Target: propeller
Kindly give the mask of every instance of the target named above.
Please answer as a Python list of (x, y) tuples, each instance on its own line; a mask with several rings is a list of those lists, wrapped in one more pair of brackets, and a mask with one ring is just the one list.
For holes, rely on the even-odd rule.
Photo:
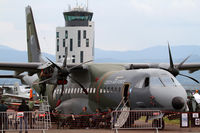
[(198, 83), (199, 83), (199, 81), (192, 77), (187, 75), (181, 74), (179, 71), (181, 67), (186, 61), (187, 60), (189, 60), (187, 59), (191, 56), (189, 56), (182, 61), (179, 65), (175, 66), (174, 65), (172, 56), (170, 46), (168, 41), (168, 49), (169, 53), (170, 67), (168, 69), (162, 68), (163, 69), (169, 72), (176, 77), (177, 76), (179, 75), (182, 76), (189, 78)]
[(57, 75), (53, 77), (53, 76), (47, 79), (43, 80), (37, 83), (45, 83), (51, 80), (55, 80), (56, 77), (57, 79), (57, 83), (58, 85), (62, 85), (62, 89), (61, 94), (59, 97), (59, 100), (62, 96), (64, 91), (64, 85), (67, 84), (68, 80), (67, 82), (67, 77), (68, 77), (73, 81), (79, 85), (83, 90), (86, 95), (88, 94), (87, 90), (85, 88), (80, 82), (70, 75), (74, 69), (75, 69), (80, 66), (82, 66), (82, 65), (90, 62), (94, 60), (87, 61), (78, 65), (74, 66), (70, 68), (67, 67), (67, 53), (64, 59), (63, 63), (61, 67), (59, 66), (48, 58), (47, 58), (49, 62), (51, 62), (54, 67), (57, 68), (58, 72), (57, 70)]

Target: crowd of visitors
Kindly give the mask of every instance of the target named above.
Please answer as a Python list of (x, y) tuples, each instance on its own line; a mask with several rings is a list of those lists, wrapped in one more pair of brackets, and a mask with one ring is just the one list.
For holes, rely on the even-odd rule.
[[(72, 128), (84, 128), (86, 129), (91, 128), (89, 129), (96, 128), (94, 129), (101, 128), (110, 128), (111, 126), (111, 114), (112, 110), (110, 107), (106, 112), (102, 112), (99, 108), (97, 108), (95, 113), (93, 114), (89, 114), (87, 110), (87, 107), (84, 106), (82, 109), (82, 112), (78, 115), (71, 114), (71, 116), (66, 118), (67, 119), (62, 119), (62, 121), (59, 119), (57, 119), (57, 128), (65, 128), (63, 127)], [(59, 118), (59, 116), (55, 116), (58, 118)]]

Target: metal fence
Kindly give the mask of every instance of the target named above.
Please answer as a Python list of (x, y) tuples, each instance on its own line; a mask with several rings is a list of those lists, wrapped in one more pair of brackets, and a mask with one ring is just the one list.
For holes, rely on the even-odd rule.
[(111, 121), (112, 125), (112, 129), (162, 129), (163, 127), (163, 123), (162, 119), (163, 115), (161, 112), (162, 111), (143, 110), (138, 110), (124, 111), (120, 110), (118, 111), (113, 111), (112, 113), (112, 117)]
[(48, 114), (46, 112), (42, 111), (36, 111), (32, 112), (28, 111), (30, 112), (0, 112), (0, 129), (2, 132), (5, 131), (21, 131), (26, 130), (24, 131), (33, 130), (43, 130), (43, 131), (48, 129), (49, 128), (51, 123), (48, 123), (48, 119), (47, 118)]
[(61, 114), (53, 114), (55, 118), (54, 119), (57, 125), (57, 128), (61, 128), (76, 129), (83, 129), (87, 128), (94, 129), (111, 128), (111, 112), (105, 112), (103, 113), (92, 114), (84, 115), (77, 115), (69, 114), (71, 115)]

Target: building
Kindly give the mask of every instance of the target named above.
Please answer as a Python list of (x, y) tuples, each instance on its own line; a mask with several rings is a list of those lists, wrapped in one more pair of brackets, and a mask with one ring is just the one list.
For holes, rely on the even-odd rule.
[(67, 63), (70, 64), (77, 64), (82, 63), (86, 61), (93, 60), (94, 58), (94, 23), (92, 20), (93, 14), (92, 12), (88, 12), (87, 9), (81, 8), (79, 7), (63, 13), (65, 21), (65, 27), (57, 27), (56, 30), (56, 61), (61, 63), (67, 54)]

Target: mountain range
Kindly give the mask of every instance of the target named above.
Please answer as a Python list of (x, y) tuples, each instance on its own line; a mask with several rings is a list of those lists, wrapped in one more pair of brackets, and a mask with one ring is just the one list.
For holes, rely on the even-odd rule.
[[(160, 62), (165, 63), (169, 63), (168, 50), (167, 46), (154, 46), (156, 47), (152, 47), (141, 50), (135, 51), (120, 51), (104, 50), (97, 48), (95, 48), (95, 57), (94, 62), (99, 63), (104, 63), (102, 62), (109, 63), (152, 63), (158, 63)], [(191, 55), (191, 57), (186, 61), (189, 62), (199, 62), (200, 64), (200, 46), (196, 45), (190, 45), (186, 46), (172, 46), (171, 49), (172, 55), (174, 62), (180, 63), (182, 61), (188, 56)], [(8, 47), (4, 45), (0, 45), (0, 62), (27, 62), (27, 51), (21, 51)], [(178, 76), (177, 78), (181, 83), (186, 84), (194, 84), (194, 82), (186, 78), (183, 78)], [(200, 80), (200, 72), (196, 72), (192, 74), (188, 74), (187, 72), (180, 72), (191, 76), (195, 78)], [(47, 57), (54, 61), (55, 61), (55, 55), (47, 54), (48, 53), (43, 53), (43, 57)], [(10, 72), (4, 71), (0, 71), (0, 74), (10, 74)], [(2, 81), (1, 79), (0, 82)]]
[[(132, 62), (138, 62), (142, 63), (147, 62), (169, 62), (168, 46), (156, 46), (154, 47), (152, 47), (141, 50), (135, 51), (108, 51), (96, 48), (95, 51), (95, 61), (98, 62), (125, 62), (123, 63)], [(180, 62), (185, 58), (190, 55), (192, 56), (188, 59), (188, 62), (200, 62), (200, 46), (196, 45), (192, 45), (194, 46), (175, 46), (171, 47), (172, 56), (175, 63), (176, 62)]]

